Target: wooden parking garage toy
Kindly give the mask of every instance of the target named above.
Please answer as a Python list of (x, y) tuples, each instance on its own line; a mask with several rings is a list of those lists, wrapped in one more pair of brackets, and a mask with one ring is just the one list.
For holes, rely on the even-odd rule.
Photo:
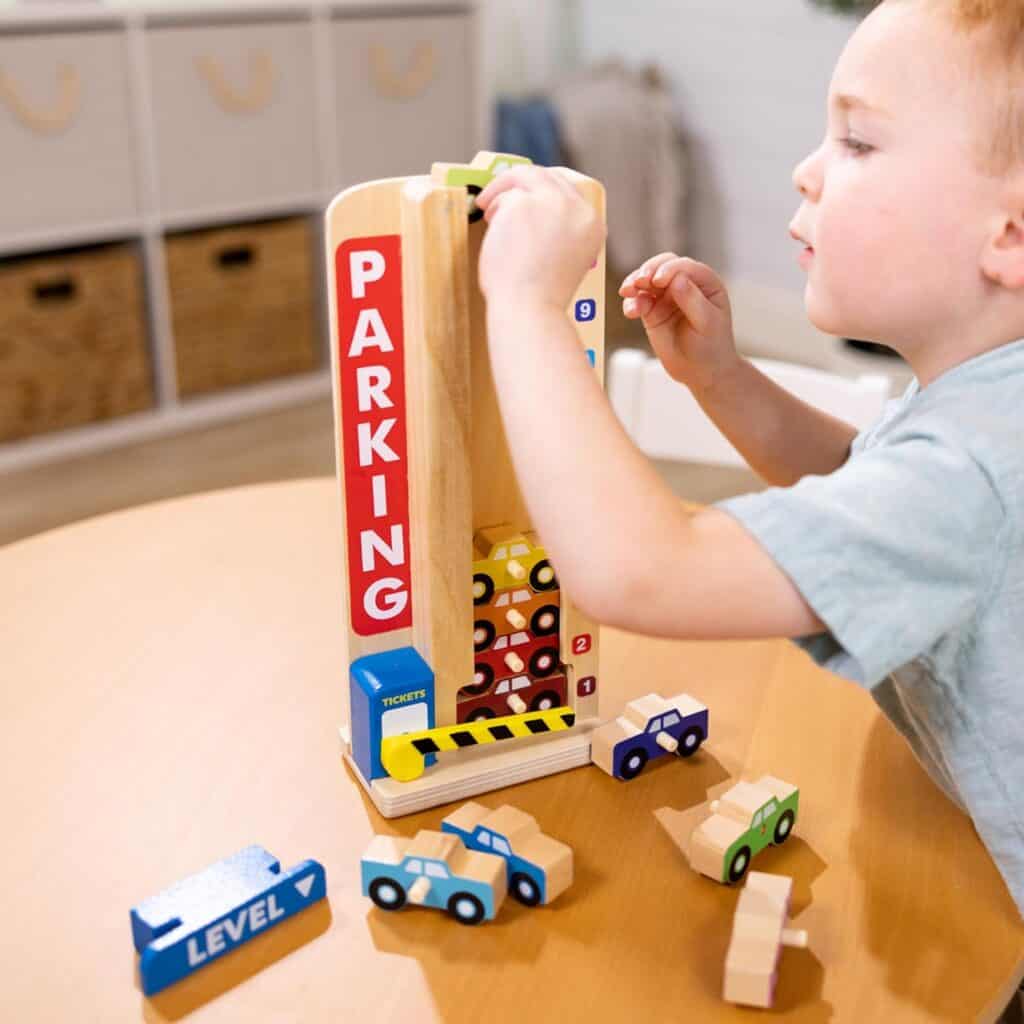
[(504, 900), (507, 889), (506, 861), (503, 857), (467, 849), (457, 836), (430, 830), (422, 830), (411, 840), (395, 836), (375, 835), (361, 860), (362, 892), (384, 911), (398, 911), (408, 903), (445, 910), (461, 924), (474, 925), (494, 918)]
[(691, 868), (720, 882), (731, 883), (741, 880), (754, 857), (769, 845), (781, 845), (791, 836), (797, 818), (799, 799), (798, 788), (773, 776), (766, 775), (756, 782), (739, 782), (710, 804), (711, 815), (694, 829), (686, 851)]
[(739, 898), (734, 915), (732, 935), (725, 960), (723, 998), (732, 1003), (769, 1009), (773, 1003), (782, 946), (806, 948), (808, 941), (807, 931), (787, 929), (793, 882), (788, 877), (751, 871)]
[(251, 846), (175, 884), (131, 909), (130, 916), (134, 946), (140, 955), (139, 967), (144, 994), (152, 995), (326, 896), (325, 869), (315, 860), (306, 860), (283, 872), (277, 859), (260, 846)]
[(533, 816), (511, 805), (504, 804), (493, 811), (471, 800), (442, 820), (442, 830), (459, 837), (468, 848), (501, 856), (507, 863), (509, 893), (526, 906), (546, 905), (554, 900), (571, 885), (573, 878), (573, 852), (569, 846), (544, 834)]
[[(529, 519), (504, 435), (489, 359), (484, 301), (477, 284), (477, 255), (486, 226), (471, 196), (521, 157), (481, 152), (469, 165), (435, 164), (430, 174), (369, 182), (343, 191), (328, 207), (325, 226), (338, 478), (341, 492), (344, 650), (343, 735), (345, 757), (382, 814), (393, 817), (589, 762), (590, 733), (600, 721), (597, 629), (563, 590)], [(568, 308), (580, 341), (580, 353), (603, 379), (604, 283), (605, 261), (603, 249)], [(383, 745), (401, 734), (415, 734), (437, 752), (407, 756), (409, 771), (387, 772)], [(504, 742), (482, 743), (467, 717), (493, 709)], [(604, 190), (595, 180), (564, 170), (583, 197), (604, 217)], [(558, 685), (527, 693), (519, 677), (560, 680)], [(572, 715), (553, 718), (551, 691)], [(469, 696), (494, 698), (468, 707)], [(543, 415), (543, 410), (523, 409), (521, 415)]]
[(620, 716), (595, 730), (591, 738), (591, 761), (611, 776), (627, 781), (636, 777), (650, 760), (670, 752), (686, 758), (696, 752), (708, 735), (708, 708), (684, 693), (667, 700), (657, 694), (649, 694), (629, 702)]

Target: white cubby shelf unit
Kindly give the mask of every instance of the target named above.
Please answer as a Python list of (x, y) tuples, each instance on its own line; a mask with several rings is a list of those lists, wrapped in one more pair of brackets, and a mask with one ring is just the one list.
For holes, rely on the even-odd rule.
[[(64, 132), (34, 133), (19, 122), (0, 88), (0, 151), (12, 142), (23, 148), (0, 174), (0, 261), (124, 241), (136, 246), (141, 266), (155, 405), (146, 411), (0, 444), (0, 473), (284, 407), (330, 394), (323, 212), (340, 189), (375, 178), (428, 173), (432, 160), (469, 161), (489, 136), (489, 102), (480, 85), (481, 16), (476, 0), (450, 4), (412, 0), (397, 2), (216, 2), (205, 4), (147, 4), (118, 7), (53, 4), (0, 10), (0, 75), (11, 64), (41, 108), (52, 105), (66, 70), (77, 63), (79, 120)], [(317, 370), (186, 399), (179, 396), (166, 261), (166, 241), (172, 233), (291, 217), (308, 218), (313, 239), (320, 356)], [(246, 91), (258, 90), (261, 70), (273, 81), (273, 99), (246, 111)], [(201, 82), (204, 59), (214, 75)]]

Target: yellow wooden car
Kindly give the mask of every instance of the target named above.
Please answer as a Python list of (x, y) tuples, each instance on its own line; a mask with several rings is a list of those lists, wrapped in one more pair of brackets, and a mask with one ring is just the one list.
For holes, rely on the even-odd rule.
[(547, 558), (545, 548), (539, 544), (535, 532), (519, 533), (506, 524), (478, 529), (474, 535), (475, 558), (473, 564), (473, 596), (475, 605), (487, 604), (497, 590), (521, 586), (527, 582), (534, 592), (552, 591), (558, 588), (556, 575)]

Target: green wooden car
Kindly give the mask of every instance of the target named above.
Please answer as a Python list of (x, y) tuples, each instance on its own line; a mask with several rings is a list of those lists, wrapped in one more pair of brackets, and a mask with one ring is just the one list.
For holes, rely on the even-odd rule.
[(480, 194), (495, 176), (515, 165), (528, 165), (532, 163), (530, 159), (510, 154), (492, 153), (479, 153), (471, 165), (454, 165), (434, 164), (436, 168), (443, 169), (443, 183), (449, 186), (465, 186), (467, 190), (467, 200), (470, 220), (474, 221), (483, 217), (483, 212), (475, 207), (474, 197)]
[(765, 776), (755, 783), (739, 782), (710, 805), (711, 815), (696, 828), (690, 838), (688, 858), (694, 870), (725, 883), (737, 882), (744, 876), (753, 858), (767, 846), (783, 844), (792, 833), (798, 812), (799, 792), (797, 787), (771, 776)]

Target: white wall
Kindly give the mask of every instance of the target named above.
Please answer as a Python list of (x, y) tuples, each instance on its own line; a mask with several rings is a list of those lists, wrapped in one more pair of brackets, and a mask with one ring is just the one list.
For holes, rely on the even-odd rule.
[(494, 93), (506, 97), (517, 97), (543, 91), (552, 79), (565, 65), (568, 47), (573, 45), (573, 0), (479, 0), (479, 9), (484, 20), (482, 72)]
[(824, 132), (825, 100), (832, 67), (857, 21), (813, 8), (808, 0), (647, 0), (639, 4), (616, 0), (575, 0), (578, 58), (587, 62), (617, 54), (632, 65), (655, 61), (671, 82), (692, 155), (689, 253), (710, 263), (731, 279), (802, 292), (804, 276), (796, 261), (797, 248), (786, 228), (799, 202), (790, 178), (796, 162), (817, 145)]

